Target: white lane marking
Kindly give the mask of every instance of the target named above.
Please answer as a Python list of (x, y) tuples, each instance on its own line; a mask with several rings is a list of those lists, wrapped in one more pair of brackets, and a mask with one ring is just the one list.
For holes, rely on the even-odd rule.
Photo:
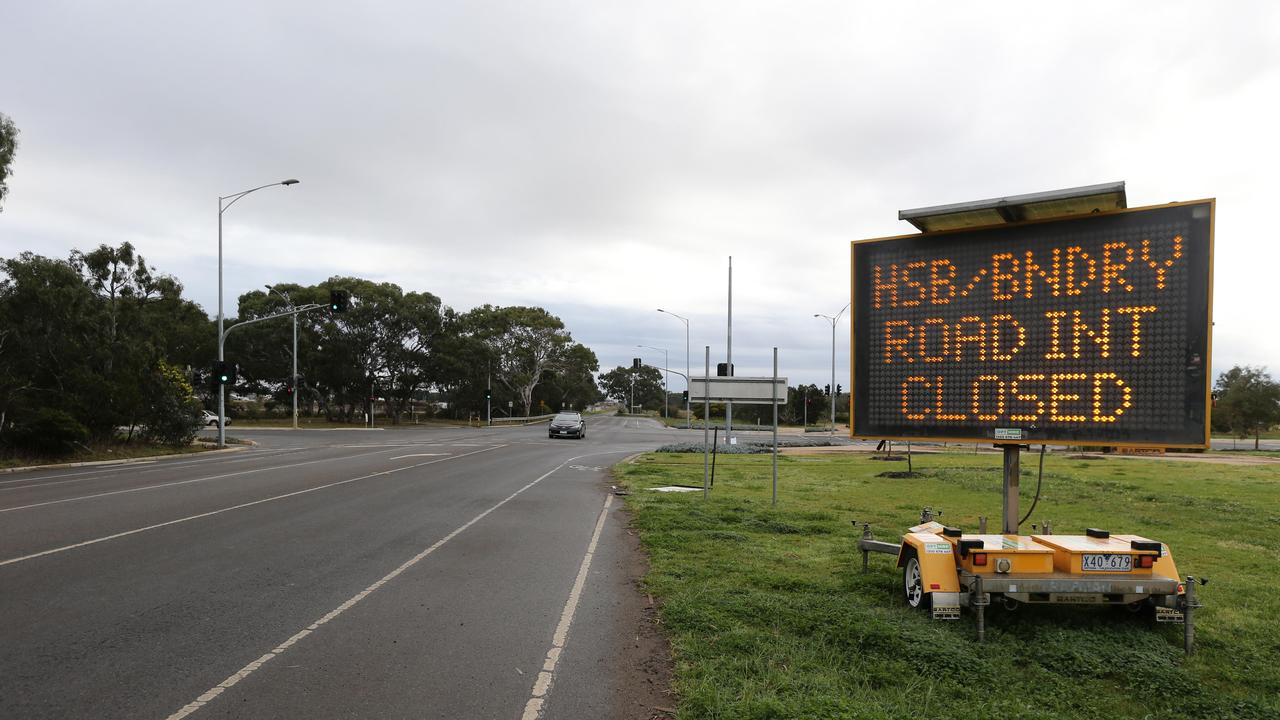
[[(79, 473), (47, 476), (27, 477), (12, 480), (0, 481), (0, 485), (22, 482), (29, 484), (16, 487), (0, 488), (0, 492), (6, 491), (32, 489), (113, 477), (126, 472), (135, 475), (140, 475), (202, 463), (209, 464), (220, 462), (227, 464), (266, 459), (295, 451), (291, 450), (272, 450), (270, 451), (256, 451), (250, 457), (213, 457), (194, 462), (153, 461), (126, 463)], [(57, 480), (57, 478), (75, 478), (66, 480)], [(55, 482), (41, 482), (44, 480), (55, 480)], [(139, 465), (147, 466), (143, 469), (138, 469)]]
[(408, 560), (395, 569), (262, 656), (248, 664), (167, 718), (167, 720), (181, 720), (210, 702), (219, 695), (256, 671), (266, 662), (284, 653), (287, 649), (317, 630), (321, 626), (336, 618), (404, 572), (431, 554), (458, 535), (516, 497), (579, 458), (571, 458), (509, 495)]
[(7, 565), (66, 551), (168, 526), (282, 499), (296, 496), (379, 476), (387, 475), (432, 464), (498, 449), (506, 445), (498, 445), (448, 458), (441, 458), (399, 468), (379, 472), (245, 503), (131, 530), (78, 543), (1, 561), (0, 566)]
[(607, 515), (613, 497), (610, 493), (606, 498), (597, 522), (587, 550), (553, 636), (552, 646), (547, 653), (544, 664), (535, 681), (528, 701), (523, 712), (522, 720), (538, 720), (542, 712), (542, 708), (554, 678), (556, 665), (565, 646), (568, 634)]
[(290, 464), (251, 469), (199, 478), (163, 483), (141, 487), (98, 493), (7, 508), (0, 508), (0, 513), (4, 513), (96, 498), (163, 488), (239, 476), (272, 470), (284, 469), (320, 463), (334, 462), (361, 457), (388, 451), (380, 450), (371, 452), (348, 455), (336, 458), (327, 458)]
[(413, 454), (391, 457), (390, 460), (396, 460), (405, 458), (422, 457), (427, 457), (449, 455), (449, 453), (419, 453)]

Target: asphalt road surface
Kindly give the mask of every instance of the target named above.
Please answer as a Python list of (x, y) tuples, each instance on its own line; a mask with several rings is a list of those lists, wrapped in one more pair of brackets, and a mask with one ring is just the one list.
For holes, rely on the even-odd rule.
[(545, 425), (518, 428), (265, 431), (231, 428), (231, 435), (257, 440), (255, 449), (108, 467), (89, 467), (0, 475), (0, 718), (594, 718), (635, 717), (631, 670), (617, 661), (635, 633), (621, 619), (640, 596), (622, 571), (634, 546), (607, 480), (607, 467), (631, 454), (697, 434), (665, 429), (651, 420), (591, 417), (585, 440), (548, 440)]

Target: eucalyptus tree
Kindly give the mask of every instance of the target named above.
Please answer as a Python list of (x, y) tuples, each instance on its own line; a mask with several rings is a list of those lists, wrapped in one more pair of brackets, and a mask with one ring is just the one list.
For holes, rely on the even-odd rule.
[(463, 324), (464, 330), (479, 340), (485, 348), (493, 378), (514, 395), (521, 404), (525, 416), (532, 413), (534, 391), (547, 373), (558, 368), (572, 339), (561, 320), (542, 308), (519, 306), (500, 307), (487, 304), (467, 312)]

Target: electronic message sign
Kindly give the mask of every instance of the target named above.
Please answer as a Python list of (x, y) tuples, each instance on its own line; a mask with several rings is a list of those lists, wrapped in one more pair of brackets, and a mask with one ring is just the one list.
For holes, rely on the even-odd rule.
[(854, 436), (871, 437), (1204, 447), (1208, 445), (1208, 421), (1213, 201), (1209, 200), (1043, 221), (861, 241), (852, 243), (852, 426)]

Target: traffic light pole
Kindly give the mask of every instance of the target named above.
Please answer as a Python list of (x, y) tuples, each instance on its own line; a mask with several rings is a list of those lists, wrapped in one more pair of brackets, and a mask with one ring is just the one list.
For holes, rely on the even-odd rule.
[[(244, 321), (223, 329), (221, 313), (219, 318), (218, 362), (224, 362), (224, 349), (226, 337), (234, 330), (251, 324), (288, 316), (292, 316), (294, 323), (294, 333), (293, 338), (294, 348), (293, 363), (294, 405), (294, 428), (297, 429), (297, 391), (296, 387), (297, 369), (297, 315), (304, 312), (325, 307), (319, 304), (308, 304), (287, 311), (249, 320)], [(220, 447), (225, 447), (225, 384), (218, 382), (219, 408), (218, 420), (219, 424), (218, 443)]]

